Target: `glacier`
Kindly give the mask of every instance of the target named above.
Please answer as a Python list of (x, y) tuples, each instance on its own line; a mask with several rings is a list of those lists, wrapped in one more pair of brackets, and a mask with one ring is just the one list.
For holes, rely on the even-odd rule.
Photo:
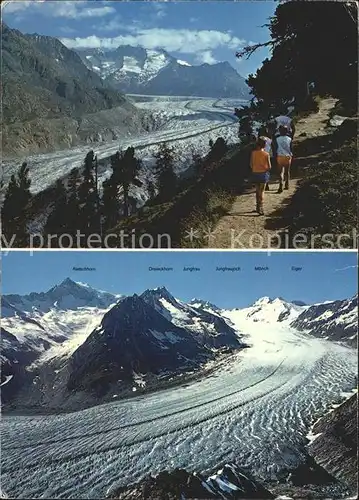
[(146, 186), (149, 180), (153, 180), (154, 155), (160, 143), (167, 142), (174, 148), (177, 154), (176, 169), (178, 175), (189, 166), (192, 160), (192, 150), (204, 156), (209, 150), (209, 139), (216, 140), (220, 135), (230, 144), (238, 141), (238, 121), (233, 112), (234, 108), (242, 105), (247, 102), (239, 99), (217, 99), (156, 96), (143, 96), (135, 95), (130, 97), (138, 107), (147, 111), (156, 124), (155, 130), (134, 136), (122, 137), (109, 142), (88, 144), (76, 147), (70, 149), (18, 158), (3, 158), (3, 172), (5, 184), (18, 169), (22, 161), (27, 161), (30, 171), (31, 183), (31, 193), (36, 194), (53, 185), (57, 179), (66, 177), (73, 168), (81, 167), (88, 150), (93, 149), (100, 160), (99, 171), (99, 185), (109, 177), (112, 172), (108, 158), (119, 150), (132, 146), (136, 149), (136, 154), (143, 163), (143, 168), (140, 176), (145, 185), (144, 189), (136, 188), (135, 196), (142, 205), (147, 199)]

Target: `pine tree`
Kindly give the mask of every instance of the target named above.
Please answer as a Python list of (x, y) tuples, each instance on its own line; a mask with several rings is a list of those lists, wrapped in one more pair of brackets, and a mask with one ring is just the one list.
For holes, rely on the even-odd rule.
[(270, 19), (269, 29), (271, 37), (269, 41), (248, 46), (237, 53), (238, 57), (250, 57), (258, 48), (266, 46), (271, 48), (271, 57), (265, 60), (254, 76), (250, 75), (247, 81), (255, 98), (268, 104), (273, 103), (280, 104), (287, 103), (294, 98), (297, 105), (301, 106), (308, 99), (308, 85), (314, 85), (317, 94), (322, 95), (329, 94), (340, 99), (348, 105), (357, 108), (358, 54), (358, 2), (333, 2), (317, 1), (315, 2), (281, 2), (277, 7), (275, 13)]
[(45, 234), (50, 235), (58, 235), (58, 238), (63, 234), (67, 232), (68, 226), (68, 222), (64, 216), (68, 213), (68, 209), (67, 194), (63, 182), (59, 179), (56, 183), (54, 194), (54, 203), (52, 211), (49, 215), (44, 229)]
[(208, 158), (211, 161), (217, 161), (221, 159), (226, 153), (228, 149), (228, 147), (224, 138), (220, 137), (215, 141), (209, 153)]
[(97, 193), (97, 188), (94, 175), (95, 174), (96, 158), (92, 149), (86, 156), (84, 162), (83, 174), (83, 179), (78, 191), (78, 197), (80, 209), (79, 215), (80, 219), (79, 224), (79, 228), (84, 234), (88, 235), (98, 230), (98, 217), (97, 210), (98, 206)]
[(192, 166), (194, 171), (194, 175), (197, 176), (201, 175), (203, 173), (204, 167), (204, 160), (199, 154), (194, 151), (192, 153)]
[(67, 232), (71, 235), (76, 235), (76, 231), (81, 229), (80, 211), (79, 196), (78, 194), (81, 181), (80, 173), (78, 168), (73, 168), (70, 173), (67, 182), (68, 200), (64, 217), (66, 222)]
[(252, 142), (253, 134), (254, 134), (252, 118), (249, 114), (240, 118), (239, 125), (238, 136), (240, 141), (242, 145), (246, 145)]
[(29, 177), (29, 169), (26, 162), (24, 162), (19, 169), (16, 175), (12, 175), (6, 192), (2, 209), (2, 232), (9, 242), (14, 235), (16, 235), (15, 243), (19, 246), (26, 245), (28, 239), (27, 224), (29, 221), (29, 217), (27, 211), (28, 205), (32, 197), (30, 191), (31, 181)]
[(120, 203), (118, 197), (118, 185), (114, 181), (113, 174), (110, 178), (103, 182), (103, 189), (102, 198), (101, 213), (103, 220), (103, 224), (105, 229), (111, 229), (115, 225), (118, 220), (119, 213), (120, 207)]
[(143, 184), (141, 182), (137, 176), (141, 165), (139, 160), (135, 156), (135, 151), (133, 147), (129, 147), (124, 153), (117, 152), (111, 159), (111, 164), (113, 171), (113, 180), (116, 185), (122, 187), (123, 197), (123, 214), (126, 218), (129, 214), (129, 190), (131, 185), (135, 185), (139, 187)]
[(176, 191), (177, 183), (177, 179), (174, 171), (175, 153), (173, 149), (169, 147), (166, 143), (161, 143), (157, 152), (154, 156), (155, 156), (156, 160), (156, 166), (155, 171), (157, 179), (157, 184), (159, 192), (159, 197), (163, 200), (167, 200), (174, 196)]

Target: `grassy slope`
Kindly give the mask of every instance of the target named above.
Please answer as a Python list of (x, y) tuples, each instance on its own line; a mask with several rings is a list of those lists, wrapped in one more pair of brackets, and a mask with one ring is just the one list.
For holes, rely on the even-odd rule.
[[(284, 212), (284, 217), (287, 221), (291, 238), (300, 232), (310, 237), (318, 236), (314, 244), (314, 248), (339, 248), (332, 244), (333, 239), (327, 237), (327, 242), (323, 241), (322, 236), (326, 234), (351, 234), (357, 226), (358, 152), (357, 145), (357, 120), (348, 120), (332, 135), (305, 140), (296, 153), (301, 157), (297, 161), (304, 175), (302, 182)], [(338, 243), (342, 247), (353, 248), (353, 238), (344, 238)], [(309, 246), (304, 243), (303, 248)]]
[[(147, 205), (134, 215), (123, 221), (107, 233), (119, 233), (122, 229), (128, 234), (135, 230), (137, 247), (139, 243), (138, 239), (143, 233), (151, 234), (155, 241), (155, 247), (167, 248), (165, 237), (157, 244), (157, 235), (166, 234), (170, 235), (172, 248), (181, 247), (201, 247), (205, 243), (199, 239), (194, 239), (192, 244), (186, 236), (186, 232), (192, 228), (198, 230), (211, 228), (228, 209), (231, 205), (234, 197), (243, 187), (243, 182), (248, 173), (248, 151), (233, 147), (228, 152), (223, 159), (215, 163), (201, 176), (183, 186), (172, 200), (158, 204), (155, 200)], [(149, 245), (149, 239), (143, 239), (143, 246)], [(134, 247), (131, 240), (130, 246)]]

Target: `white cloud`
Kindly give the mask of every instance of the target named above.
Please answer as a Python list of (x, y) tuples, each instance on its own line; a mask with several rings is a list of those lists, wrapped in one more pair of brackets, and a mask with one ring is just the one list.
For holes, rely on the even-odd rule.
[(13, 13), (21, 11), (27, 9), (34, 2), (30, 1), (23, 1), (15, 0), (13, 1), (3, 1), (1, 4), (1, 10), (7, 13)]
[(19, 14), (26, 10), (31, 10), (37, 14), (46, 17), (60, 17), (73, 19), (92, 18), (103, 17), (114, 13), (117, 11), (113, 6), (103, 5), (93, 6), (96, 5), (92, 2), (76, 0), (56, 1), (33, 0), (29, 1), (13, 0), (4, 5), (3, 9), (6, 14)]
[(63, 38), (62, 41), (68, 48), (115, 48), (120, 45), (127, 44), (135, 46), (142, 46), (151, 49), (162, 48), (170, 52), (175, 51), (181, 53), (191, 53), (195, 54), (213, 50), (220, 47), (235, 50), (246, 43), (245, 40), (240, 39), (225, 32), (214, 30), (165, 29), (154, 28), (150, 29), (137, 28), (131, 29), (131, 34), (125, 34), (112, 38), (98, 37), (94, 35), (82, 38), (78, 37), (74, 38)]
[(210, 64), (214, 64), (218, 62), (214, 57), (211, 51), (202, 51), (197, 57), (197, 62), (201, 64), (205, 63)]

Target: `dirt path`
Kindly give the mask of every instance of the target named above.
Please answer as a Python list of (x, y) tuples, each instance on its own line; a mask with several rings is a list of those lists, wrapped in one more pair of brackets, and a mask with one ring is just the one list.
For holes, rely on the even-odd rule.
[(285, 230), (285, 225), (282, 215), (283, 210), (289, 203), (297, 188), (302, 176), (303, 161), (306, 156), (304, 144), (307, 139), (327, 135), (326, 124), (328, 120), (330, 110), (335, 106), (336, 100), (332, 98), (321, 100), (318, 112), (298, 121), (296, 127), (296, 137), (294, 141), (294, 160), (292, 168), (292, 178), (289, 189), (277, 195), (278, 183), (278, 176), (272, 174), (270, 184), (270, 191), (265, 192), (264, 206), (265, 216), (259, 216), (255, 211), (255, 191), (252, 185), (242, 194), (237, 196), (229, 212), (221, 218), (214, 230), (209, 246), (211, 248), (274, 248), (279, 247), (279, 234)]

